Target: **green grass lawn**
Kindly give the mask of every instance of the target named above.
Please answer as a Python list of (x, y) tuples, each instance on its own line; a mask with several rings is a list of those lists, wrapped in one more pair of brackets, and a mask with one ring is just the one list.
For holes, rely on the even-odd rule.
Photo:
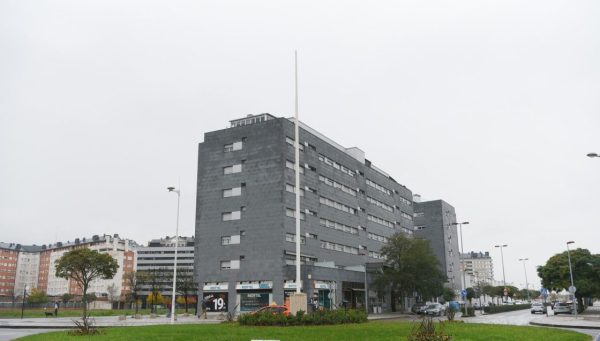
[[(133, 315), (135, 310), (90, 310), (91, 316), (112, 316), (125, 315), (129, 316)], [(34, 309), (24, 309), (24, 318), (41, 318), (46, 317), (43, 308), (36, 308)], [(0, 309), (0, 318), (21, 318), (21, 309)], [(82, 309), (61, 309), (59, 311), (58, 317), (77, 317), (82, 315)], [(164, 316), (167, 312), (166, 308), (158, 308), (157, 313)], [(139, 313), (143, 315), (149, 315), (151, 310), (147, 309), (141, 310), (140, 308)], [(48, 308), (46, 312), (54, 312), (53, 308)], [(182, 314), (184, 309), (178, 309), (178, 314)], [(189, 310), (193, 315), (194, 309)]]
[[(23, 341), (33, 341), (37, 340), (52, 341), (57, 340), (98, 341), (107, 340), (114, 341), (137, 340), (151, 341), (156, 340), (167, 340), (171, 341), (182, 340), (242, 340), (247, 341), (254, 339), (291, 341), (296, 340), (300, 341), (313, 340), (325, 341), (340, 340), (374, 340), (378, 341), (393, 340), (405, 340), (414, 325), (408, 322), (386, 321), (375, 321), (362, 324), (326, 326), (294, 327), (241, 327), (236, 324), (155, 326), (135, 327), (122, 327), (105, 329), (103, 335), (86, 337), (70, 336), (65, 332), (56, 332), (44, 334), (40, 334), (17, 339)], [(453, 335), (453, 340), (469, 341), (482, 340), (512, 341), (525, 340), (564, 341), (591, 340), (591, 336), (565, 330), (535, 327), (493, 325), (454, 323), (445, 328), (447, 334)]]

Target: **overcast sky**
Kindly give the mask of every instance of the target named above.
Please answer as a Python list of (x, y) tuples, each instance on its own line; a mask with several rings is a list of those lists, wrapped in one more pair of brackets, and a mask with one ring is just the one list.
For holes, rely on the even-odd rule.
[(600, 151), (600, 5), (598, 1), (297, 1), (34, 1), (0, 0), (0, 241), (39, 245), (99, 234), (118, 234), (144, 244), (153, 238), (174, 234), (177, 198), (165, 188), (182, 183), (181, 234), (194, 235), (197, 147), (205, 132), (226, 128), (229, 120), (263, 112), (289, 117), (293, 114), (293, 50), (299, 50), (300, 119), (345, 147), (357, 146), (364, 150), (368, 159), (427, 200), (443, 198), (457, 209), (458, 219), (471, 221), (463, 230), (465, 250), (490, 251), (494, 258), (496, 279), (502, 279), (498, 242), (508, 244), (504, 254), (507, 281), (522, 285), (525, 281), (519, 258), (528, 257), (527, 269), (530, 282), (535, 281), (535, 267), (566, 248), (566, 240), (600, 254), (600, 158), (590, 159), (585, 154)]

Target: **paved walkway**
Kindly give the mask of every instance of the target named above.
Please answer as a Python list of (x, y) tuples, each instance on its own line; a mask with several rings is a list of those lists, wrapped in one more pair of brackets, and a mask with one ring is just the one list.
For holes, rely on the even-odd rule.
[[(0, 328), (18, 328), (31, 329), (35, 328), (50, 329), (62, 329), (75, 327), (73, 321), (79, 319), (74, 317), (65, 318), (36, 318), (14, 319), (0, 319)], [(120, 326), (139, 326), (152, 325), (169, 324), (171, 320), (163, 315), (158, 317), (152, 318), (145, 314), (141, 319), (136, 319), (129, 316), (125, 320), (120, 320), (118, 316), (96, 317), (92, 318), (98, 327)], [(219, 323), (223, 320), (218, 318), (217, 314), (206, 319), (200, 319), (195, 316), (179, 316), (175, 322), (177, 324), (194, 324)]]

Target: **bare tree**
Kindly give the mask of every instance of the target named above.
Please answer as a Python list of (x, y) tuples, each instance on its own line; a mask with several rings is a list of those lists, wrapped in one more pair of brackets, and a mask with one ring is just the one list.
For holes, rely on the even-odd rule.
[(185, 312), (188, 313), (188, 297), (195, 294), (197, 291), (197, 283), (194, 278), (193, 270), (185, 269), (178, 269), (177, 272), (176, 292), (183, 296), (185, 305)]
[(140, 293), (145, 282), (146, 276), (146, 272), (142, 271), (132, 271), (124, 273), (124, 278), (126, 285), (129, 289), (126, 298), (127, 302), (133, 302), (135, 305), (135, 315), (137, 315), (139, 308), (138, 301), (140, 297)]
[(107, 288), (108, 298), (112, 305), (120, 300), (120, 294), (119, 289), (115, 283), (112, 284), (107, 286)]

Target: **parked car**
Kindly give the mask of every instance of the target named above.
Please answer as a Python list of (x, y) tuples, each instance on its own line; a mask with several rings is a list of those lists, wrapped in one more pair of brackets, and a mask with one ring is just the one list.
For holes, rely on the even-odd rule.
[(427, 304), (420, 302), (422, 303), (415, 303), (411, 308), (411, 312), (417, 314), (422, 314), (426, 313), (424, 312), (427, 307)]
[(446, 311), (446, 306), (439, 303), (432, 303), (427, 306), (425, 310), (425, 314), (428, 315), (440, 316), (445, 315)]
[(558, 302), (556, 303), (555, 303), (553, 308), (554, 312), (555, 315), (563, 313), (564, 314), (572, 314), (572, 306), (567, 303), (562, 302)]
[(545, 305), (544, 307), (544, 304), (539, 302), (533, 302), (531, 306), (531, 314), (534, 314), (539, 312), (543, 314), (545, 314), (547, 313), (547, 309)]
[(269, 312), (273, 314), (283, 314), (287, 316), (289, 316), (290, 312), (288, 308), (285, 306), (270, 305), (261, 308), (251, 313), (254, 314), (266, 312)]

